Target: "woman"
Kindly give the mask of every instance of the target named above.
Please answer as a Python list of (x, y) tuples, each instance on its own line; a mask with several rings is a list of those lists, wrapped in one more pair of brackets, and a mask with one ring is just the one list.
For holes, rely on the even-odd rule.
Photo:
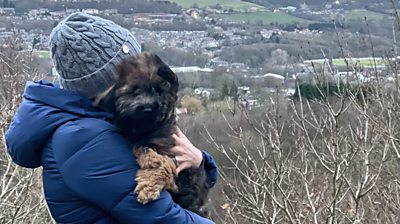
[[(30, 168), (43, 167), (43, 184), (46, 200), (51, 214), (57, 223), (166, 223), (170, 224), (201, 223), (214, 223), (209, 220), (183, 209), (173, 202), (168, 192), (162, 192), (160, 198), (145, 205), (138, 203), (134, 191), (136, 184), (134, 180), (138, 168), (132, 151), (127, 142), (110, 122), (111, 115), (92, 106), (92, 99), (112, 85), (115, 66), (126, 56), (137, 54), (141, 51), (140, 46), (129, 31), (108, 20), (82, 13), (73, 13), (54, 28), (50, 37), (50, 46), (53, 63), (58, 73), (61, 86), (44, 81), (28, 82), (24, 94), (24, 99), (13, 120), (6, 134), (8, 150), (14, 162), (21, 166)], [(171, 150), (176, 156), (179, 171), (191, 167), (199, 167), (202, 163), (209, 176), (210, 185), (214, 185), (216, 181), (216, 166), (211, 156), (193, 146), (181, 131), (175, 137), (177, 144)]]

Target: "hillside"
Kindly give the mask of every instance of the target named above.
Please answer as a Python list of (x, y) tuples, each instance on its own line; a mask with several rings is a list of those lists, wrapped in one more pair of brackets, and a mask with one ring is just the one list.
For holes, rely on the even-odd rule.
[(193, 7), (194, 6), (203, 8), (204, 7), (215, 7), (226, 8), (230, 8), (234, 10), (247, 10), (251, 8), (257, 9), (258, 8), (263, 8), (263, 6), (249, 2), (238, 0), (170, 0), (170, 2), (173, 2), (185, 8)]
[(283, 12), (279, 12), (275, 13), (271, 11), (259, 11), (261, 12), (243, 13), (220, 14), (217, 14), (209, 15), (214, 18), (219, 18), (224, 19), (235, 22), (249, 22), (252, 24), (264, 24), (277, 23), (282, 24), (303, 23), (307, 21), (307, 20), (298, 17), (292, 16), (288, 14)]
[(327, 5), (331, 4), (336, 5), (345, 5), (362, 6), (366, 7), (366, 6), (379, 4), (380, 5), (391, 6), (391, 2), (389, 1), (373, 0), (304, 0), (300, 1), (296, 0), (247, 0), (245, 1), (265, 6), (280, 7), (292, 6), (299, 7), (303, 5), (306, 5), (313, 8), (323, 8)]

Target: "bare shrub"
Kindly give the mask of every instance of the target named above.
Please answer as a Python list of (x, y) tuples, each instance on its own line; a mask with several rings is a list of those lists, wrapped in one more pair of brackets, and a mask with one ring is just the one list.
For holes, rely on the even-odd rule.
[(31, 55), (23, 55), (13, 49), (19, 43), (10, 41), (9, 48), (1, 48), (0, 59), (0, 131), (0, 223), (53, 223), (47, 210), (42, 191), (41, 170), (25, 169), (14, 164), (8, 154), (5, 139), (5, 132), (8, 127), (15, 112), (22, 99), (22, 95), (26, 80), (33, 80), (37, 75), (31, 63), (33, 59)]
[[(390, 88), (378, 80), (367, 84), (355, 85), (351, 88), (338, 88), (342, 90), (333, 97), (324, 96), (321, 90), (322, 98), (317, 101), (306, 100), (301, 97), (288, 103), (277, 98), (272, 100), (270, 106), (262, 111), (243, 111), (238, 116), (218, 115), (181, 120), (183, 126), (189, 125), (188, 135), (197, 142), (200, 147), (209, 148), (219, 164), (222, 182), (217, 188), (212, 201), (214, 209), (213, 218), (223, 223), (348, 223), (353, 222), (396, 223), (400, 222), (399, 178), (400, 162), (400, 102), (398, 81)], [(197, 139), (199, 134), (205, 137), (203, 142)], [(191, 130), (196, 126), (203, 126), (203, 129)]]
[(204, 106), (203, 106), (201, 101), (197, 98), (193, 96), (186, 95), (182, 98), (181, 102), (181, 106), (187, 109), (189, 113), (196, 114), (201, 112), (204, 111)]

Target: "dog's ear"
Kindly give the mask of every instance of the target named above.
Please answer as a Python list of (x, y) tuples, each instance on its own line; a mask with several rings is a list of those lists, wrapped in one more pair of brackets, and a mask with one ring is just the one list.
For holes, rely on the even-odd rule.
[(113, 113), (115, 112), (115, 96), (116, 98), (115, 91), (115, 85), (112, 86), (104, 92), (98, 95), (95, 99), (93, 105), (99, 107), (108, 112)]
[(159, 76), (170, 83), (171, 83), (173, 90), (176, 91), (178, 90), (179, 84), (177, 75), (171, 70), (169, 66), (164, 63), (158, 56), (153, 54), (153, 56), (159, 67), (157, 71), (157, 75)]
[(162, 66), (158, 68), (157, 74), (164, 79), (172, 84), (178, 83), (178, 79), (175, 73), (166, 65), (162, 65)]
[(116, 74), (115, 76), (117, 80), (124, 80), (127, 76), (129, 71), (127, 70), (133, 65), (129, 64), (132, 63), (129, 61), (132, 61), (131, 58), (125, 58), (127, 59), (123, 59), (116, 67)]

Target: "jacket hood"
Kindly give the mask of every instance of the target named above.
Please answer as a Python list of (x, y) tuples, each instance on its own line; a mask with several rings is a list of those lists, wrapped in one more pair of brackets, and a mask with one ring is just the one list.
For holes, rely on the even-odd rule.
[(34, 168), (41, 166), (41, 161), (42, 151), (46, 144), (52, 137), (52, 135), (57, 128), (63, 124), (69, 121), (84, 117), (95, 118), (106, 120), (110, 119), (112, 115), (96, 107), (92, 106), (92, 101), (74, 92), (62, 89), (56, 84), (45, 81), (38, 81), (36, 82), (27, 82), (23, 97), (23, 101), (17, 111), (9, 128), (6, 133), (6, 143), (10, 154), (14, 162), (23, 167)]

